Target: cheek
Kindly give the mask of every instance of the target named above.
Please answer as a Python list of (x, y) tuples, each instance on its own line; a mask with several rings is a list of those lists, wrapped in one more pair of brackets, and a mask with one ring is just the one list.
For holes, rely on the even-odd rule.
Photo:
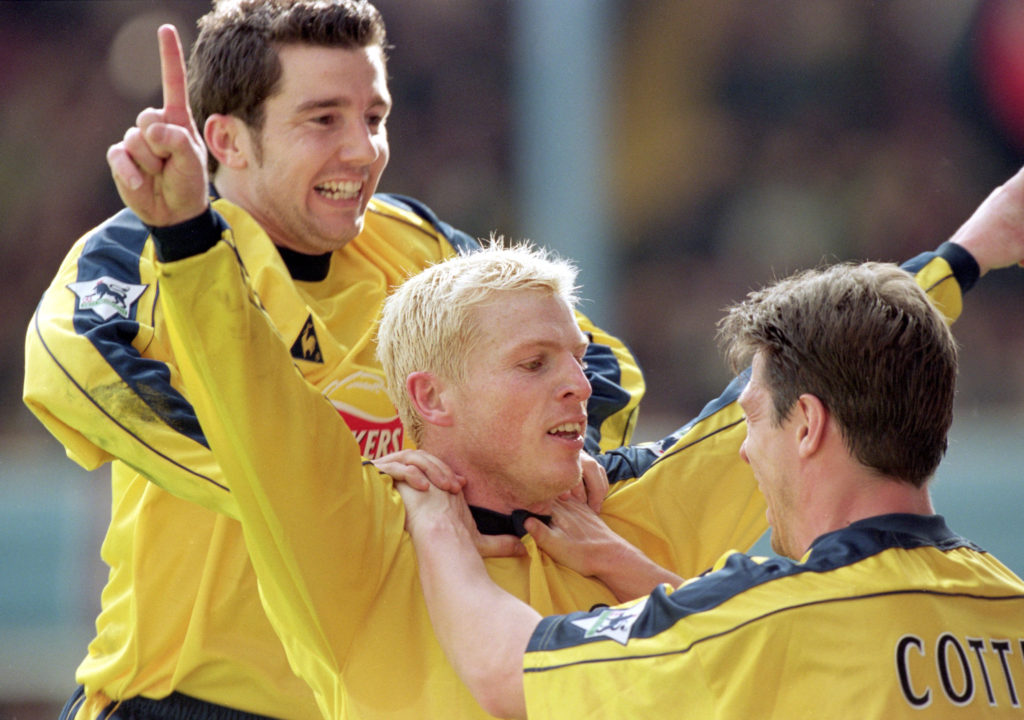
[(761, 456), (758, 451), (760, 446), (759, 442), (759, 438), (756, 431), (749, 431), (741, 446), (741, 455), (749, 464), (757, 464)]
[(463, 406), (467, 416), (471, 416), (478, 427), (501, 428), (506, 428), (505, 432), (511, 434), (516, 432), (521, 425), (521, 419), (518, 415), (517, 405), (515, 396), (501, 391), (493, 384), (481, 383), (474, 385), (474, 389), (466, 394), (463, 399)]
[(375, 169), (378, 173), (382, 172), (388, 163), (390, 158), (390, 151), (388, 142), (386, 136), (375, 142), (375, 145), (378, 155), (373, 164)]

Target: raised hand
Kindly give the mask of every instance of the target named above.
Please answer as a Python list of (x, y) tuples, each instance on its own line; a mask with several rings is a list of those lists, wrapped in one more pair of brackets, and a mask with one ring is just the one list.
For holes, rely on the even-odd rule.
[(952, 237), (951, 241), (959, 244), (972, 253), (983, 274), (990, 270), (1024, 263), (1024, 169), (1021, 169), (1002, 185), (994, 190)]
[(123, 140), (108, 149), (107, 158), (115, 184), (124, 203), (148, 225), (158, 227), (176, 224), (198, 216), (208, 205), (206, 148), (192, 116), (188, 102), (184, 56), (177, 30), (171, 25), (162, 25), (158, 31), (164, 106), (160, 109), (148, 108), (139, 114), (136, 125), (127, 131)]

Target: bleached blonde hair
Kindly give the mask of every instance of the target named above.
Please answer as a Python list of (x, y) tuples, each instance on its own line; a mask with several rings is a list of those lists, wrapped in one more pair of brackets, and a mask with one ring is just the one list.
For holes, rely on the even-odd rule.
[(572, 308), (577, 304), (576, 268), (572, 263), (528, 242), (504, 246), (501, 237), (492, 237), (481, 250), (457, 256), (434, 265), (406, 280), (384, 302), (377, 333), (377, 354), (385, 374), (388, 392), (410, 437), (418, 445), (422, 440), (423, 422), (406, 392), (406, 380), (412, 372), (425, 371), (454, 382), (464, 380), (467, 358), (479, 337), (475, 309), (499, 301), (504, 293), (520, 291), (542, 291), (561, 298)]

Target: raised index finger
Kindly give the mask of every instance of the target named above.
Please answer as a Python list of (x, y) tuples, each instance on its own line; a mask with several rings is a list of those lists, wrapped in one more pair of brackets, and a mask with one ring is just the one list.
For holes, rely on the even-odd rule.
[(158, 31), (165, 120), (169, 123), (191, 128), (192, 122), (187, 96), (186, 71), (183, 52), (177, 30), (172, 24), (161, 25)]

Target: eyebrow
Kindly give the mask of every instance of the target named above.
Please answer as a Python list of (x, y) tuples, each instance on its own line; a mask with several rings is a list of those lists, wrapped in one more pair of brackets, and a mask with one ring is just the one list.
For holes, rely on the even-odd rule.
[(324, 99), (318, 99), (308, 100), (301, 103), (294, 109), (298, 113), (303, 113), (311, 110), (341, 107), (351, 105), (351, 101), (346, 101), (339, 98), (326, 98)]
[[(346, 98), (338, 97), (331, 98), (319, 98), (305, 101), (299, 104), (295, 109), (296, 114), (300, 114), (314, 110), (349, 107), (353, 105), (352, 101)], [(378, 96), (370, 103), (370, 107), (381, 106), (390, 110), (391, 106), (390, 102), (382, 96)]]
[[(506, 352), (511, 355), (532, 351), (537, 349), (550, 350), (552, 349), (557, 350), (564, 347), (562, 343), (556, 340), (552, 340), (546, 336), (542, 336), (521, 341), (508, 348)], [(584, 354), (592, 343), (584, 335), (584, 340), (578, 343), (573, 343), (571, 349)]]

